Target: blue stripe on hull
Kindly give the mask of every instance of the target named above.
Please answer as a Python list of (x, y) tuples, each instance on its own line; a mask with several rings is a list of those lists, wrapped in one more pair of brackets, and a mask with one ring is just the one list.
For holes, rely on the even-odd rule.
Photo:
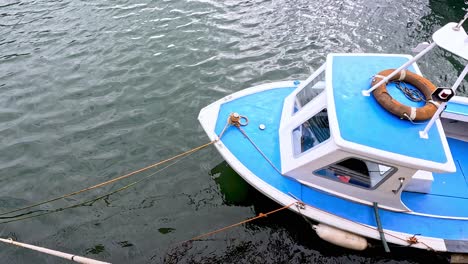
[[(399, 213), (386, 210), (380, 209), (379, 213), (381, 218), (383, 228), (390, 230), (439, 238), (457, 240), (468, 240), (468, 221), (464, 220), (445, 219), (429, 217), (404, 213)], [(302, 200), (306, 203), (333, 214), (359, 223), (376, 226), (374, 213), (372, 207), (365, 205), (356, 203), (315, 190), (303, 185), (302, 192)]]
[[(291, 178), (282, 176), (275, 170), (271, 166), (245, 138), (235, 127), (230, 127), (223, 136), (222, 140), (224, 144), (247, 168), (264, 181), (279, 190), (287, 194), (290, 193), (310, 205), (338, 216), (367, 225), (376, 226), (372, 207), (345, 200), (301, 184)], [(293, 88), (284, 88), (265, 91), (243, 97), (222, 105), (219, 112), (215, 133), (219, 134), (225, 126), (227, 118), (231, 112), (237, 112), (249, 118), (249, 125), (243, 128), (248, 136), (252, 139), (270, 160), (274, 163), (276, 167), (280, 168), (279, 140), (278, 130), (282, 107), (284, 98), (292, 92)], [(435, 218), (395, 212), (380, 210), (383, 227), (385, 229), (438, 238), (453, 240), (468, 240), (468, 221), (460, 220)], [(262, 123), (267, 127), (263, 131), (258, 128)], [(464, 208), (468, 208), (468, 202), (464, 202)]]

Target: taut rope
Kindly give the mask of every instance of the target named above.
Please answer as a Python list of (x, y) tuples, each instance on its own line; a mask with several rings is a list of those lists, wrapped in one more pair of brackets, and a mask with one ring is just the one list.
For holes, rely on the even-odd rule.
[[(219, 141), (229, 126), (230, 125), (238, 126), (235, 124), (246, 125), (244, 124), (240, 124), (240, 119), (244, 117), (240, 117), (240, 118), (231, 122), (231, 118), (228, 118), (225, 126), (222, 131), (215, 140), (199, 146), (187, 151), (174, 156), (170, 158), (166, 159), (129, 173), (115, 178), (92, 186), (60, 196), (40, 202), (27, 206), (19, 208), (6, 212), (0, 213), (0, 216), (9, 214), (28, 209), (59, 200), (79, 194), (98, 188), (105, 186), (110, 184), (124, 179), (134, 175), (145, 171), (184, 156), (188, 155), (205, 148)], [(9, 217), (0, 217), (0, 219), (13, 218), (15, 217), (7, 216)], [(246, 122), (249, 121), (245, 118)]]
[(205, 237), (216, 234), (237, 226), (262, 218), (267, 217), (267, 216), (289, 208), (294, 205), (298, 203), (296, 202), (290, 204), (274, 210), (267, 213), (260, 213), (258, 216), (244, 220), (235, 224), (230, 225), (219, 229), (217, 230), (206, 233), (192, 238), (186, 241), (182, 242), (183, 243), (198, 240)]
[[(111, 195), (129, 188), (145, 180), (166, 169), (169, 167), (174, 165), (181, 160), (178, 160), (156, 171), (137, 181), (135, 181), (120, 188), (115, 190), (88, 200), (78, 203), (65, 207), (63, 207), (48, 211), (38, 214), (32, 215), (28, 215), (35, 212), (30, 212), (23, 214), (18, 215), (9, 217), (3, 217), (6, 218), (14, 218), (14, 219), (1, 222), (0, 223), (1, 224), (19, 221), (37, 217), (51, 214), (74, 208), (91, 204), (99, 200), (110, 196)], [(182, 157), (185, 158), (192, 154)]]

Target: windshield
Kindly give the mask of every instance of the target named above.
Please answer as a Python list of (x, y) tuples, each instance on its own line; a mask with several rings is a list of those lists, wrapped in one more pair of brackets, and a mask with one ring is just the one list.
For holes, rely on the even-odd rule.
[(307, 84), (306, 85), (301, 91), (297, 93), (295, 103), (295, 113), (319, 95), (320, 93), (324, 91), (325, 87), (325, 71), (323, 71), (319, 74)]

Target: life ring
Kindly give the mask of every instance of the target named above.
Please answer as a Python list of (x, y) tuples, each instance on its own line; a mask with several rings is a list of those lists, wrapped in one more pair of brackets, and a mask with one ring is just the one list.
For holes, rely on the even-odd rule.
[[(402, 104), (394, 99), (392, 97), (388, 92), (386, 87), (386, 83), (382, 84), (373, 91), (373, 95), (382, 107), (391, 113), (403, 119), (407, 119), (411, 121), (422, 121), (431, 119), (437, 110), (439, 105), (439, 102), (432, 100), (432, 93), (437, 89), (435, 85), (425, 78), (410, 71), (402, 70), (401, 72), (392, 77), (389, 81), (395, 81), (397, 80), (406, 82), (416, 87), (424, 96), (426, 100), (426, 104), (422, 107), (412, 107)], [(372, 81), (372, 87), (382, 79), (392, 73), (395, 69), (388, 69), (382, 71), (375, 75)]]

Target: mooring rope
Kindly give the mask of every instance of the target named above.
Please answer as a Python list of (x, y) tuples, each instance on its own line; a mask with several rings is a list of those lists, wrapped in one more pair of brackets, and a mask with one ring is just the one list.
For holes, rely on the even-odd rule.
[(0, 224), (13, 222), (50, 214), (85, 205), (99, 200), (126, 189), (156, 174), (180, 161), (180, 160), (173, 163), (139, 180), (126, 185), (116, 190), (83, 202), (69, 206), (60, 208), (40, 214), (30, 215), (36, 212), (28, 212), (13, 216), (3, 216), (49, 203), (86, 192), (94, 189), (99, 188), (124, 179), (134, 175), (182, 157), (187, 157), (194, 153), (220, 141), (229, 126), (234, 125), (229, 118), (228, 118), (224, 127), (219, 135), (212, 141), (191, 149), (182, 153), (176, 155), (170, 158), (166, 159), (129, 173), (104, 182), (73, 192), (24, 207), (19, 208), (6, 212), (0, 213), (0, 219), (9, 219), (14, 218), (16, 219), (0, 222)]
[[(6, 212), (0, 213), (0, 216), (9, 214), (28, 209), (59, 200), (79, 194), (98, 188), (105, 186), (110, 184), (124, 179), (134, 175), (145, 171), (176, 159), (193, 153), (209, 146), (219, 141), (220, 137), (212, 141), (194, 148), (185, 152), (179, 154), (167, 159), (158, 162), (137, 170), (121, 176), (115, 178), (89, 187), (76, 191), (57, 197), (40, 202), (27, 206), (19, 208)], [(2, 219), (9, 218), (11, 217), (3, 217)]]
[[(183, 159), (189, 156), (194, 153), (190, 153), (181, 159), (170, 164), (156, 171), (137, 181), (135, 181), (120, 188), (115, 190), (88, 200), (75, 204), (65, 207), (58, 208), (53, 210), (50, 210), (40, 214), (30, 215), (35, 212), (29, 212), (25, 214), (21, 214), (16, 216), (8, 217), (9, 218), (16, 218), (11, 220), (0, 222), (2, 224), (19, 221), (37, 217), (51, 214), (78, 207), (88, 205), (121, 191), (125, 190), (147, 179), (168, 168), (174, 165), (179, 162)], [(29, 216), (19, 217), (24, 215), (28, 215)]]
[(194, 241), (202, 238), (222, 232), (229, 229), (261, 218), (267, 217), (267, 216), (278, 212), (287, 209), (296, 204), (298, 203), (296, 202), (290, 204), (274, 210), (266, 213), (261, 213), (257, 216), (250, 218), (234, 224), (221, 228), (217, 230), (206, 233), (192, 238), (186, 241), (181, 242), (183, 243)]

